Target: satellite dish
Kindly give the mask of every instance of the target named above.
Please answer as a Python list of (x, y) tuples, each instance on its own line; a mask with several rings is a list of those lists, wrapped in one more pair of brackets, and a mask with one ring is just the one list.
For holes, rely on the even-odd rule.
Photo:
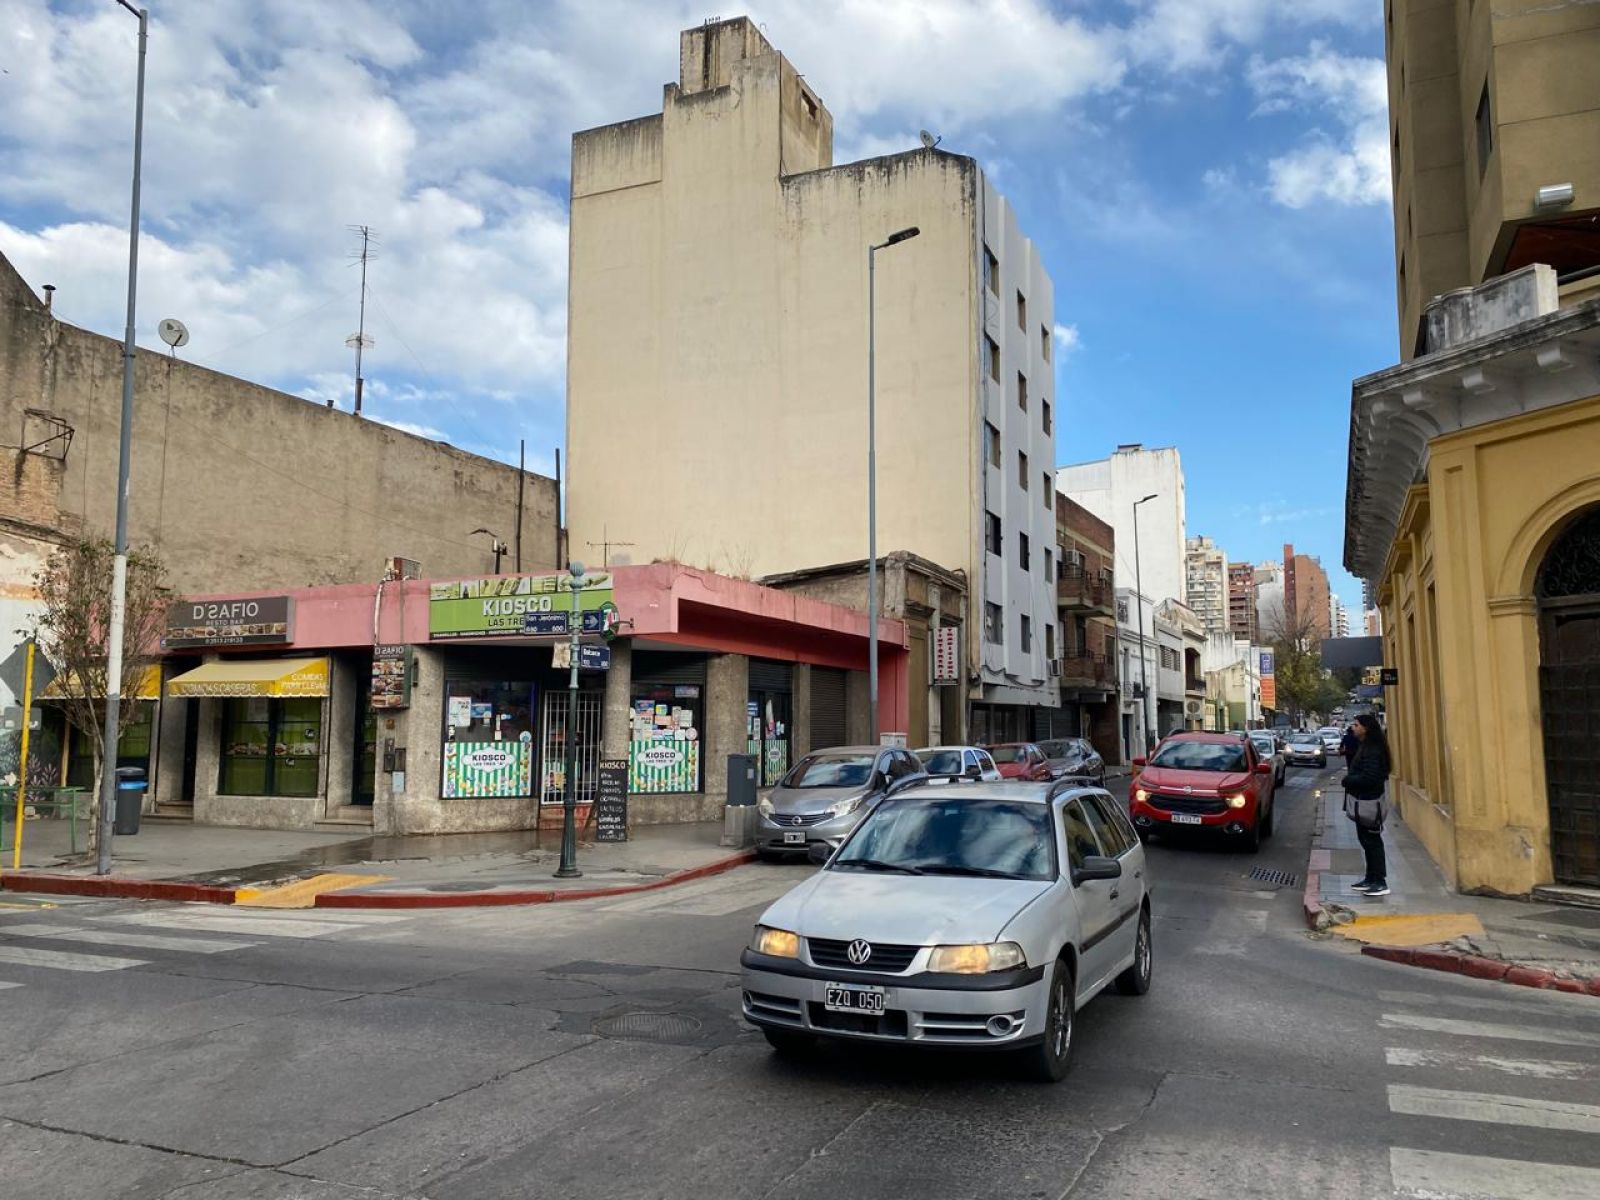
[(183, 322), (175, 318), (165, 318), (158, 323), (158, 334), (163, 341), (174, 349), (186, 345), (190, 338), (189, 332)]
[(936, 148), (938, 144), (942, 141), (942, 138), (936, 137), (931, 133), (925, 129), (919, 131), (919, 136), (923, 146), (928, 149)]

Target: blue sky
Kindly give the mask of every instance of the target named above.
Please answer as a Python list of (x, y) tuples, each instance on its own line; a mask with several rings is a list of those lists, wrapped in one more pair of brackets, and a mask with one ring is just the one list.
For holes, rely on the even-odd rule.
[[(1180, 447), (1187, 473), (1189, 532), (1213, 535), (1234, 560), (1277, 557), (1285, 540), (1322, 558), (1347, 604), (1359, 605), (1359, 585), (1339, 569), (1350, 379), (1396, 359), (1382, 62), (1381, 0), (754, 0), (745, 8), (818, 91), (836, 118), (836, 160), (910, 148), (924, 125), (944, 136), (944, 148), (975, 155), (1012, 202), (1056, 283), (1060, 463), (1100, 458), (1121, 441)], [(659, 110), (661, 85), (676, 75), (677, 32), (709, 14), (675, 0), (391, 0), (148, 0), (152, 12), (139, 341), (155, 347), (158, 319), (179, 315), (192, 329), (191, 360), (347, 407), (357, 292), (348, 225), (370, 223), (380, 235), (369, 306), (368, 407), (374, 418), (512, 461), (526, 437), (531, 465), (547, 471), (561, 437), (568, 137), (574, 130)], [(0, 0), (0, 248), (35, 286), (53, 282), (63, 318), (112, 334), (120, 333), (135, 21), (111, 0)]]

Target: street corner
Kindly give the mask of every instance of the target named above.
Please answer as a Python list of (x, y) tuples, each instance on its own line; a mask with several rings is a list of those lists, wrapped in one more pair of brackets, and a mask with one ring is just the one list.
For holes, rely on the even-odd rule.
[(234, 895), (234, 903), (241, 906), (265, 908), (310, 908), (315, 906), (318, 897), (327, 893), (377, 885), (389, 881), (388, 875), (352, 873), (320, 873), (269, 887), (238, 888)]
[(1559, 965), (1512, 962), (1477, 953), (1470, 940), (1465, 937), (1456, 943), (1412, 945), (1366, 942), (1359, 948), (1362, 955), (1402, 965), (1517, 986), (1600, 998), (1600, 973), (1594, 973), (1584, 964)]
[(1365, 915), (1346, 909), (1351, 914), (1350, 919), (1329, 924), (1329, 930), (1337, 936), (1367, 944), (1412, 948), (1447, 943), (1457, 938), (1483, 936), (1484, 928), (1478, 917), (1469, 913), (1391, 914)]

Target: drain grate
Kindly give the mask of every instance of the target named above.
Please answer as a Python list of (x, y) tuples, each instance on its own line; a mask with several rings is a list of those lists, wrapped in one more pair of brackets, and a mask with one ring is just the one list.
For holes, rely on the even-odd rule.
[(593, 1026), (595, 1033), (609, 1037), (644, 1039), (669, 1039), (691, 1037), (700, 1031), (701, 1023), (698, 1019), (682, 1014), (643, 1011), (624, 1013), (598, 1020)]
[(1249, 873), (1248, 878), (1253, 881), (1284, 887), (1292, 887), (1296, 885), (1298, 877), (1294, 873), (1265, 868), (1256, 868)]

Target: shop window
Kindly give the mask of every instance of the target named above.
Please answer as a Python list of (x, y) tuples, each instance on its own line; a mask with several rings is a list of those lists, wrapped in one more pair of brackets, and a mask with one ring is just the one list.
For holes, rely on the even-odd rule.
[(792, 714), (792, 670), (788, 664), (752, 659), (749, 664), (750, 680), (747, 707), (747, 750), (758, 760), (760, 786), (773, 787), (789, 770)]
[[(146, 770), (148, 778), (155, 707), (154, 701), (136, 701), (136, 712), (120, 732), (117, 749), (117, 765), (139, 767)], [(78, 729), (68, 723), (69, 752), (66, 785), (92, 790), (95, 782), (94, 739), (92, 734)], [(30, 765), (30, 776), (34, 773)]]
[(223, 701), (222, 749), (218, 788), (219, 794), (233, 796), (312, 797), (319, 792), (323, 702), (320, 698), (281, 699), (264, 697), (229, 698)]
[[(564, 802), (566, 782), (567, 730), (570, 699), (566, 688), (545, 690), (541, 703), (540, 724), (541, 731), (540, 802), (544, 805), (559, 805)], [(577, 697), (575, 731), (575, 803), (587, 804), (592, 801), (598, 780), (604, 693), (599, 690), (580, 690)]]
[(985, 602), (985, 637), (989, 643), (998, 645), (1003, 643), (1003, 611), (1000, 605), (989, 602)]
[(447, 798), (495, 798), (532, 796), (535, 759), (535, 685), (530, 682), (454, 679), (446, 682), (446, 721), (443, 739), (441, 795)]
[(629, 756), (629, 793), (638, 794), (693, 793), (703, 791), (701, 747), (704, 727), (703, 687), (699, 684), (634, 682), (631, 693)]

